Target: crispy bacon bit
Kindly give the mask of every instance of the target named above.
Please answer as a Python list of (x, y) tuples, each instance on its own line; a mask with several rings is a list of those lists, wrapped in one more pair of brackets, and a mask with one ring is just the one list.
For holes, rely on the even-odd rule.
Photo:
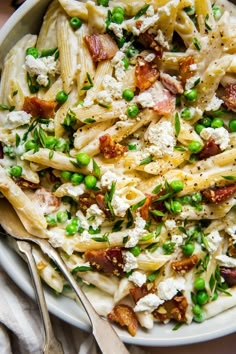
[(124, 263), (121, 248), (117, 247), (105, 249), (97, 250), (90, 250), (85, 252), (85, 257), (86, 261), (89, 261), (91, 265), (95, 270), (104, 272), (104, 273), (118, 276), (123, 275), (123, 267)]
[(158, 318), (161, 322), (164, 322), (169, 319), (173, 319), (179, 322), (185, 322), (186, 320), (186, 315), (187, 305), (188, 307), (187, 299), (182, 295), (178, 296), (177, 294), (173, 299), (169, 300), (166, 301), (153, 312), (154, 317)]
[(145, 220), (148, 220), (149, 218), (149, 211), (152, 199), (150, 196), (148, 197), (147, 197), (145, 202), (139, 209), (140, 216)]
[(229, 239), (229, 243), (228, 252), (229, 256), (236, 258), (236, 248), (235, 241), (231, 236)]
[(176, 94), (182, 94), (183, 92), (183, 87), (180, 81), (178, 80), (174, 77), (166, 73), (160, 73), (160, 79), (164, 87), (168, 89), (171, 93)]
[(108, 319), (114, 322), (118, 323), (122, 326), (126, 326), (128, 329), (129, 333), (133, 336), (135, 336), (137, 331), (138, 325), (138, 323), (136, 315), (131, 307), (127, 305), (121, 304), (120, 305), (116, 305), (111, 312), (107, 315)]
[(203, 191), (202, 193), (207, 202), (212, 203), (218, 204), (224, 202), (232, 196), (233, 196), (236, 191), (236, 184), (232, 184), (227, 186), (216, 188), (208, 189)]
[(94, 62), (98, 62), (104, 60), (113, 58), (119, 49), (116, 43), (109, 34), (92, 34), (92, 35), (88, 35), (84, 37), (84, 39), (88, 47), (90, 53)]
[(114, 142), (112, 138), (109, 134), (105, 134), (99, 138), (100, 144), (100, 151), (106, 159), (109, 159), (123, 156), (125, 152), (129, 151), (128, 150), (127, 147), (124, 146), (118, 143)]
[(86, 211), (91, 205), (96, 203), (96, 201), (94, 197), (90, 194), (89, 193), (85, 193), (79, 196), (79, 206), (81, 211), (85, 213)]
[(44, 188), (40, 188), (35, 192), (34, 197), (35, 202), (36, 202), (44, 214), (49, 214), (56, 211), (59, 208), (60, 204), (60, 199), (55, 196), (52, 192), (48, 191)]
[(3, 159), (4, 158), (3, 147), (1, 141), (0, 143), (0, 159)]
[(179, 64), (179, 73), (180, 73), (179, 77), (183, 85), (184, 85), (189, 78), (193, 75), (193, 71), (190, 68), (191, 65), (194, 64), (194, 57), (190, 55), (191, 56), (187, 56), (180, 59)]
[(156, 292), (156, 288), (154, 284), (152, 283), (146, 283), (139, 287), (131, 288), (130, 290), (130, 294), (132, 297), (135, 303), (136, 303), (143, 297), (151, 293), (155, 293)]
[(224, 267), (220, 267), (220, 273), (221, 275), (224, 279), (230, 288), (231, 287), (235, 285), (236, 285), (236, 268), (230, 268)]
[[(151, 48), (155, 50), (156, 57), (159, 59), (161, 59), (163, 55), (163, 49), (155, 40), (155, 35), (151, 34), (147, 33), (149, 32), (144, 32), (139, 35), (138, 40), (144, 47), (144, 48), (149, 49)], [(137, 27), (137, 22), (136, 25)]]
[(220, 153), (221, 151), (220, 147), (217, 145), (213, 139), (209, 139), (206, 143), (201, 151), (198, 156), (200, 160), (201, 159), (205, 159), (209, 157), (214, 156)]
[(225, 105), (231, 110), (236, 112), (236, 84), (230, 84), (225, 87), (225, 96), (223, 98)]
[(37, 97), (25, 97), (24, 103), (23, 106), (23, 110), (30, 114), (34, 117), (49, 118), (54, 116), (55, 111), (56, 103), (52, 101), (48, 101), (40, 99)]
[(147, 90), (158, 78), (159, 76), (159, 72), (156, 65), (152, 62), (147, 62), (144, 58), (140, 57), (138, 57), (135, 69), (136, 85), (141, 91)]
[(197, 264), (198, 261), (198, 257), (199, 256), (195, 255), (190, 256), (190, 257), (175, 261), (171, 263), (171, 266), (174, 271), (178, 272), (185, 273), (189, 271)]
[(22, 179), (16, 179), (15, 182), (21, 189), (37, 189), (39, 187), (38, 184), (36, 184), (32, 182)]
[(152, 96), (153, 102), (154, 100), (155, 105), (153, 109), (156, 112), (161, 115), (168, 115), (174, 112), (175, 110), (175, 104), (176, 100), (174, 95), (169, 92), (169, 90), (165, 89), (160, 82), (156, 82), (148, 91)]

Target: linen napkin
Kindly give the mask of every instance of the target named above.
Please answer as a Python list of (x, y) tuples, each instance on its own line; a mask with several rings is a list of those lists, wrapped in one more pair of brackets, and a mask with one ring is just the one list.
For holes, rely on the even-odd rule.
[[(21, 291), (12, 281), (0, 267), (0, 354), (42, 354), (44, 342), (44, 332), (40, 314), (36, 303)], [(92, 335), (70, 325), (51, 315), (52, 325), (56, 336), (62, 343), (65, 354), (98, 354), (95, 341)], [(127, 346), (131, 354), (145, 354), (141, 348), (134, 346)], [(145, 353), (148, 353), (145, 349)]]

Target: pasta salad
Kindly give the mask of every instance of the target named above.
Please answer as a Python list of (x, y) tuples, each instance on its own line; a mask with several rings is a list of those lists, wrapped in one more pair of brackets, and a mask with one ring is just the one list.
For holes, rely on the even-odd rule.
[[(6, 56), (3, 67), (0, 86), (0, 195), (8, 199), (28, 232), (39, 237), (46, 238), (57, 250), (100, 314), (126, 328), (133, 337), (140, 326), (151, 331), (155, 323), (163, 324), (173, 321), (176, 329), (182, 324), (204, 321), (236, 305), (236, 232), (235, 215), (236, 193), (236, 7), (227, 1), (195, 0), (113, 0), (82, 1), (68, 0), (53, 0), (47, 9), (38, 35), (28, 34), (18, 41)], [(55, 292), (74, 296), (68, 284), (50, 259), (35, 247), (34, 254), (40, 275)]]

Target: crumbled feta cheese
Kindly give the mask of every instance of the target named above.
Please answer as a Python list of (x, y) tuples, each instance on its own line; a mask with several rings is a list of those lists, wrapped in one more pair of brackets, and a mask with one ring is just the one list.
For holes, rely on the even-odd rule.
[(211, 233), (206, 236), (206, 238), (208, 246), (207, 245), (208, 250), (210, 253), (214, 253), (217, 249), (222, 239), (218, 231), (212, 231)]
[(156, 34), (155, 40), (164, 48), (168, 50), (170, 49), (170, 47), (168, 41), (166, 41), (166, 40), (163, 33), (159, 28), (157, 31), (157, 36)]
[(115, 193), (112, 199), (111, 204), (113, 208), (115, 215), (119, 217), (124, 217), (126, 213), (127, 210), (130, 206), (124, 199), (120, 197), (116, 194)]
[(25, 66), (26, 70), (29, 74), (31, 77), (36, 76), (37, 76), (37, 82), (41, 85), (46, 87), (48, 85), (49, 81), (48, 76), (49, 74), (53, 76), (55, 76), (58, 72), (59, 74), (58, 66), (58, 62), (56, 61), (55, 60), (54, 56), (49, 56), (41, 58), (35, 58), (31, 55), (27, 55), (25, 59)]
[(190, 70), (192, 71), (196, 71), (197, 69), (197, 64), (191, 64), (189, 67)]
[(207, 111), (215, 111), (219, 109), (224, 102), (224, 101), (220, 99), (215, 95), (214, 95), (212, 99), (209, 103), (205, 109)]
[(175, 243), (177, 247), (178, 246), (181, 246), (183, 243), (183, 239), (182, 235), (172, 235), (171, 237), (171, 241)]
[(112, 183), (116, 181), (117, 179), (117, 175), (114, 173), (108, 170), (109, 171), (107, 171), (102, 175), (101, 180), (101, 187), (104, 188), (108, 188), (110, 190), (112, 186)]
[(209, 127), (210, 128), (205, 128), (201, 131), (200, 135), (204, 140), (208, 140), (211, 138), (214, 140), (217, 145), (220, 145), (220, 149), (223, 150), (224, 150), (228, 147), (230, 138), (229, 135), (228, 131), (223, 127), (217, 128), (216, 129)]
[(116, 79), (109, 75), (105, 75), (104, 79), (102, 84), (104, 89), (109, 92), (110, 95), (115, 99), (121, 99), (122, 97), (123, 88), (122, 83), (117, 81)]
[(105, 216), (103, 212), (97, 205), (98, 204), (93, 204), (87, 209), (86, 214), (86, 216), (89, 223), (94, 230), (98, 229), (100, 225), (104, 222)]
[(90, 225), (85, 216), (82, 212), (83, 211), (79, 210), (76, 213), (76, 215), (79, 219), (80, 225), (84, 230), (88, 230), (90, 226)]
[(146, 16), (149, 16), (150, 17), (154, 15), (155, 13), (154, 7), (151, 5), (150, 5), (147, 10), (146, 12)]
[(124, 263), (124, 272), (129, 272), (134, 269), (138, 268), (138, 264), (137, 259), (131, 252), (127, 251), (123, 252), (122, 252)]
[(111, 22), (109, 26), (109, 30), (113, 31), (113, 32), (117, 38), (122, 38), (123, 36), (123, 30), (122, 26), (113, 22)]
[(71, 183), (64, 183), (56, 190), (55, 195), (58, 197), (69, 196), (73, 198), (79, 197), (81, 195), (85, 192), (85, 187), (83, 184), (79, 185), (74, 185)]
[(172, 229), (176, 228), (177, 224), (176, 226), (176, 222), (175, 220), (167, 219), (165, 222), (165, 227), (169, 230), (174, 230)]
[(55, 248), (61, 247), (68, 255), (70, 255), (74, 252), (75, 246), (78, 241), (79, 240), (75, 237), (71, 237), (69, 238), (65, 236), (65, 230), (56, 227), (54, 228), (49, 229), (51, 230), (47, 230), (47, 235), (49, 239), (50, 244)]
[(234, 240), (235, 242), (236, 240), (236, 225), (234, 225), (232, 226), (227, 228), (226, 231)]
[(149, 54), (145, 56), (145, 60), (148, 62), (152, 62), (156, 57), (157, 56), (153, 53), (149, 53)]
[(186, 80), (185, 86), (185, 90), (189, 90), (193, 88), (195, 84), (195, 83), (199, 78), (199, 76), (195, 75)]
[(108, 91), (104, 90), (103, 90), (97, 93), (97, 102), (101, 104), (106, 106), (110, 106), (113, 102), (112, 96), (111, 95)]
[(155, 106), (155, 104), (153, 100), (152, 95), (148, 92), (143, 92), (137, 96), (135, 100), (138, 103), (144, 108), (150, 108)]
[[(164, 122), (154, 124), (149, 127), (147, 131), (147, 135), (146, 137), (148, 141), (156, 147), (156, 149), (154, 149), (156, 158), (157, 157), (162, 157), (166, 155), (170, 155), (173, 153), (174, 147), (176, 143), (175, 133), (173, 128), (171, 122), (167, 121), (162, 121)], [(150, 147), (146, 149), (149, 152)]]
[(13, 112), (9, 112), (6, 117), (6, 121), (4, 124), (4, 128), (11, 129), (16, 128), (25, 124), (31, 123), (30, 122), (32, 116), (24, 111), (11, 111)]
[(125, 247), (127, 248), (134, 247), (139, 241), (140, 236), (144, 235), (147, 231), (145, 230), (146, 222), (140, 215), (141, 214), (137, 213), (135, 221), (135, 227), (127, 232), (128, 237), (129, 235), (129, 240), (126, 242)]
[(111, 63), (115, 70), (115, 76), (118, 81), (122, 81), (124, 78), (126, 74), (125, 70), (125, 66), (123, 60), (122, 60), (125, 56), (125, 55), (122, 51), (118, 51), (114, 57), (113, 58), (111, 62)]
[(173, 278), (172, 276), (171, 278), (167, 278), (167, 279), (159, 283), (158, 288), (158, 294), (161, 299), (165, 300), (169, 300), (173, 298), (178, 292), (179, 291), (185, 290), (185, 278), (181, 277)]
[(87, 230), (85, 230), (81, 233), (80, 237), (80, 241), (84, 242), (89, 241), (91, 237)]
[(236, 267), (236, 259), (228, 256), (226, 255), (219, 255), (215, 257), (215, 258), (218, 262), (220, 265), (221, 266), (232, 268)]
[(129, 118), (128, 117), (126, 114), (122, 113), (119, 115), (120, 120), (125, 121)]
[(138, 271), (134, 271), (129, 277), (129, 281), (131, 281), (136, 285), (140, 287), (146, 282), (147, 278), (145, 274)]
[(148, 294), (140, 299), (136, 304), (136, 305), (134, 308), (134, 312), (137, 312), (146, 311), (149, 313), (153, 312), (156, 308), (160, 306), (164, 301), (159, 298), (160, 297), (155, 294)]
[(88, 96), (88, 92), (89, 92), (88, 90), (87, 95), (85, 98), (83, 102), (83, 105), (82, 106), (87, 108), (93, 106), (94, 102), (94, 100), (89, 97), (86, 97)]

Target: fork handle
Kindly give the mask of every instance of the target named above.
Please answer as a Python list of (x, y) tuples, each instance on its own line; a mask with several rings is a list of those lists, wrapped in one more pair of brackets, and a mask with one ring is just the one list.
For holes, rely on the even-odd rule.
[(45, 339), (44, 354), (64, 354), (64, 352), (61, 343), (55, 338), (52, 327), (45, 299), (41, 282), (32, 252), (32, 248), (29, 242), (23, 241), (17, 241), (17, 245), (21, 253), (23, 253), (26, 257), (33, 282), (33, 285), (35, 290), (36, 298), (38, 303), (42, 318), (45, 332)]

